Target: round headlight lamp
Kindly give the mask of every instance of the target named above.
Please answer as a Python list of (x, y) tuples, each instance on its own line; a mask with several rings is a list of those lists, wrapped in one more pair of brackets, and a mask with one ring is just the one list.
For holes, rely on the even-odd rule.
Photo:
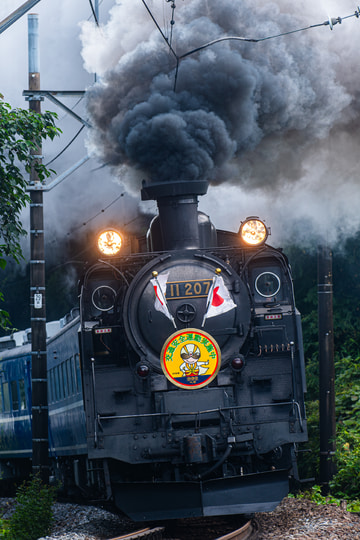
[(99, 250), (103, 255), (110, 256), (115, 256), (120, 250), (122, 246), (122, 238), (120, 234), (114, 229), (110, 229), (102, 232), (99, 236), (97, 240), (97, 245)]
[(246, 244), (250, 246), (257, 246), (263, 244), (266, 240), (269, 234), (269, 231), (265, 225), (263, 221), (256, 217), (249, 217), (241, 224), (239, 232), (242, 241)]

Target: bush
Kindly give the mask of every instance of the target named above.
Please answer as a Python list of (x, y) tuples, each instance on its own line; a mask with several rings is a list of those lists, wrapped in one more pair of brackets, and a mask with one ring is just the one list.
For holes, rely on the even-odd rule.
[(43, 483), (38, 475), (33, 475), (29, 482), (25, 482), (18, 488), (16, 496), (16, 504), (14, 512), (10, 519), (9, 530), (9, 535), (4, 537), (10, 540), (36, 540), (41, 537), (49, 535), (53, 520), (52, 506), (55, 500), (56, 488), (47, 486)]
[[(323, 496), (321, 492), (321, 486), (315, 484), (313, 487), (306, 491), (297, 494), (296, 498), (309, 500), (319, 505), (335, 504), (337, 506), (341, 506), (345, 503), (347, 511), (358, 513), (360, 509), (360, 499), (350, 500), (345, 499), (347, 498), (338, 498), (332, 495)], [(294, 497), (294, 495), (289, 495), (290, 499)]]
[(3, 518), (0, 518), (0, 539), (6, 540), (10, 540), (9, 537), (9, 524), (8, 520), (4, 520)]
[(347, 430), (345, 426), (338, 426), (336, 453), (336, 459), (337, 471), (333, 479), (330, 484), (331, 490), (336, 496), (348, 499), (360, 499), (360, 434), (353, 430)]

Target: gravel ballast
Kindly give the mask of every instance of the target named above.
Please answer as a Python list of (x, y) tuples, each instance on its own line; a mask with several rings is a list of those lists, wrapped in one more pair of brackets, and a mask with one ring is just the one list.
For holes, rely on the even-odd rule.
[[(285, 498), (273, 512), (256, 514), (255, 519), (259, 527), (258, 540), (360, 540), (360, 516), (356, 513), (347, 512), (345, 503), (339, 507), (333, 504), (320, 505), (305, 499)], [(47, 536), (45, 540), (104, 540), (142, 528), (142, 524), (136, 524), (125, 516), (116, 514), (99, 507), (64, 503), (55, 503), (54, 508), (54, 524), (51, 536)], [(10, 517), (14, 504), (14, 499), (0, 499), (0, 510), (5, 518)], [(207, 538), (203, 540), (212, 540)]]

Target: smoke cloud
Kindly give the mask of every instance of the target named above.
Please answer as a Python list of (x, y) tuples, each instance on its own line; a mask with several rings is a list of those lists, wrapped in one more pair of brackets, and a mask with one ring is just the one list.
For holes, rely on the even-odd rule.
[[(331, 151), (343, 153), (344, 147), (351, 163), (355, 158), (346, 144), (353, 139), (360, 140), (358, 91), (352, 69), (351, 52), (360, 38), (354, 38), (356, 18), (349, 20), (329, 31), (329, 26), (257, 43), (223, 41), (181, 59), (176, 72), (176, 60), (141, 2), (122, 0), (113, 8), (109, 22), (100, 33), (87, 22), (82, 27), (83, 57), (87, 68), (98, 72), (102, 79), (87, 92), (87, 105), (93, 126), (88, 143), (90, 150), (99, 160), (117, 169), (123, 180), (130, 179), (129, 188), (137, 188), (139, 179), (144, 176), (155, 181), (208, 179), (212, 185), (233, 184), (241, 191), (252, 189), (263, 207), (272, 206), (272, 212), (282, 207), (281, 217), (292, 215), (291, 203), (284, 206), (284, 194), (302, 215), (319, 212), (319, 206), (309, 203), (309, 197), (323, 192), (325, 199), (329, 189), (336, 189), (346, 173), (348, 183), (354, 184), (357, 180), (347, 158), (336, 160)], [(304, 2), (301, 17), (298, 4), (284, 0), (275, 3), (225, 0), (218, 2), (207, 0), (185, 0), (178, 3), (175, 12), (171, 45), (178, 56), (219, 37), (230, 36), (260, 38), (285, 32), (325, 21), (329, 14), (323, 5), (312, 6), (309, 0)], [(170, 35), (171, 5), (160, 0), (148, 3), (169, 41)], [(356, 5), (342, 3), (341, 15), (352, 14)], [(343, 212), (335, 210), (336, 218), (343, 219)], [(327, 1), (327, 9), (336, 8)], [(293, 190), (299, 199), (293, 201)]]

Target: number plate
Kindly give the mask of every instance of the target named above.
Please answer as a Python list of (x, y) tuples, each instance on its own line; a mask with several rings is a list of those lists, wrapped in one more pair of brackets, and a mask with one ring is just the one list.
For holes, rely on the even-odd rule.
[(41, 309), (42, 307), (42, 294), (40, 293), (35, 293), (34, 296), (34, 309)]
[(187, 281), (167, 282), (166, 293), (166, 300), (179, 299), (196, 298), (207, 297), (212, 283), (212, 278), (207, 280), (191, 280)]

